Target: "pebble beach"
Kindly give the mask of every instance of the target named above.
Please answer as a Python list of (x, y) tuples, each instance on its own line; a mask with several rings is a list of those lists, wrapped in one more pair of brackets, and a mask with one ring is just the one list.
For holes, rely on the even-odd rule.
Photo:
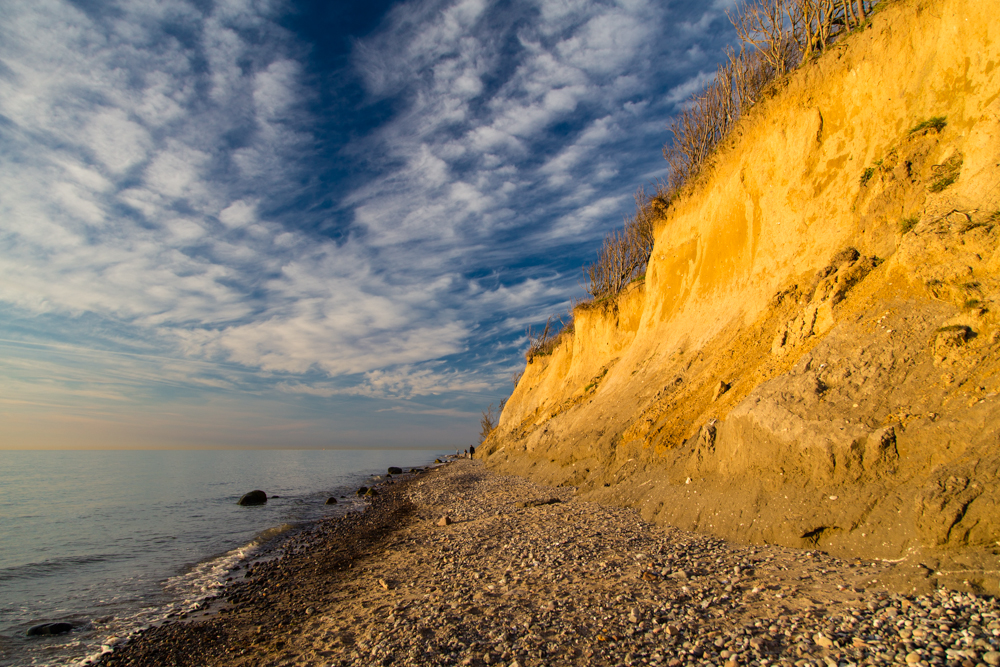
[(1000, 610), (993, 598), (943, 589), (919, 596), (896, 593), (893, 563), (837, 559), (821, 552), (728, 543), (714, 537), (647, 524), (635, 510), (575, 500), (573, 488), (552, 488), (489, 471), (478, 461), (459, 459), (442, 466), (388, 480), (377, 486), (365, 511), (320, 522), (286, 540), (271, 557), (235, 571), (225, 591), (196, 614), (145, 630), (101, 658), (100, 665), (261, 665), (288, 666), (407, 665), (496, 665), (530, 667), (546, 665), (767, 665), (833, 667), (860, 665), (941, 665), (969, 667), (1000, 665)]

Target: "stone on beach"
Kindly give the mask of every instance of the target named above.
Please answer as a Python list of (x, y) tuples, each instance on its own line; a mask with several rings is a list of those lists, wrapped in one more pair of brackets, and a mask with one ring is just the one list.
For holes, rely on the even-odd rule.
[(261, 490), (254, 490), (243, 495), (238, 501), (238, 505), (244, 506), (259, 505), (267, 503), (268, 498), (265, 492)]
[(392, 466), (388, 468), (388, 474), (393, 475), (399, 475), (403, 473), (403, 470), (398, 467)]
[[(363, 511), (325, 519), (301, 533), (292, 533), (273, 558), (255, 563), (225, 589), (225, 606), (216, 615), (152, 628), (100, 660), (103, 665), (280, 665), (288, 667), (451, 666), (464, 663), (531, 667), (660, 665), (678, 667), (814, 667), (926, 665), (930, 667), (995, 667), (1000, 636), (1000, 609), (993, 599), (943, 589), (921, 596), (903, 595), (879, 583), (902, 567), (887, 563), (839, 560), (826, 554), (764, 545), (735, 545), (714, 537), (646, 523), (634, 509), (582, 501), (572, 488), (545, 487), (520, 478), (491, 473), (483, 464), (466, 459), (379, 489)], [(518, 509), (517, 498), (558, 498), (561, 502)], [(447, 531), (435, 525), (444, 518), (453, 520)], [(911, 652), (921, 659), (907, 664)]]
[(328, 497), (326, 501), (325, 502), (326, 505), (330, 505), (337, 504), (338, 501), (337, 501), (336, 497)]
[(441, 527), (451, 525), (454, 521), (447, 515), (443, 515), (437, 520), (436, 525)]
[(40, 624), (27, 629), (26, 636), (50, 636), (64, 634), (71, 632), (73, 627), (70, 623), (62, 622), (52, 622)]

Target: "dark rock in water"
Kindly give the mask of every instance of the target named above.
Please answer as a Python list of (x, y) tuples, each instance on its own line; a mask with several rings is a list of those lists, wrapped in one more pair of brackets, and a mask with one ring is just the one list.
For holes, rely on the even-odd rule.
[(360, 487), (357, 492), (357, 496), (362, 496), (366, 494), (369, 490), (368, 487)]
[(244, 506), (265, 504), (268, 499), (266, 493), (260, 490), (254, 490), (242, 496), (238, 502), (239, 505)]
[(283, 498), (279, 495), (274, 495), (270, 496), (270, 499), (276, 499)]
[(26, 632), (27, 636), (48, 636), (64, 634), (72, 631), (73, 627), (70, 623), (62, 622), (56, 622), (52, 623), (46, 623), (35, 626), (31, 628)]
[(325, 505), (330, 505), (337, 504), (337, 499), (334, 497), (330, 497), (326, 500)]
[(377, 491), (374, 489), (368, 489), (366, 493), (365, 492), (365, 497), (375, 497), (379, 495)]
[(401, 474), (403, 473), (402, 469), (398, 467), (389, 467), (388, 470), (388, 474), (392, 475), (396, 475)]

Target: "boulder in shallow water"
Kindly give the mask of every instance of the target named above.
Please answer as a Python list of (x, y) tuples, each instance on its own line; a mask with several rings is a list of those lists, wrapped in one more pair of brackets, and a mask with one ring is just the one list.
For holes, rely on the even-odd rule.
[(52, 623), (46, 623), (34, 626), (27, 631), (27, 636), (48, 636), (65, 634), (72, 631), (73, 627), (70, 623), (62, 622), (54, 622)]
[(373, 488), (369, 488), (364, 495), (366, 497), (376, 497), (379, 495), (377, 491)]
[(267, 503), (268, 498), (265, 492), (261, 490), (254, 490), (242, 496), (238, 502), (238, 504), (242, 506), (259, 505)]
[(336, 497), (330, 497), (326, 500), (325, 505), (330, 505), (337, 504), (338, 501), (337, 501)]
[(398, 475), (403, 473), (403, 470), (399, 467), (389, 467), (388, 470), (388, 474), (393, 475)]
[(362, 496), (366, 494), (369, 489), (367, 488), (369, 487), (360, 487), (357, 492), (357, 496)]

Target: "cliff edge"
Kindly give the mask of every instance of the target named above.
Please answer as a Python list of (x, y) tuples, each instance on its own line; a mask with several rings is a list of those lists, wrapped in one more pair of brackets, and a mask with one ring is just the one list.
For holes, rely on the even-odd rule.
[(639, 507), (645, 518), (736, 540), (818, 548), (837, 555), (900, 560), (911, 565), (919, 586), (946, 585), (1000, 593), (1000, 57), (1000, 5), (994, 0), (906, 0), (887, 4), (868, 26), (835, 44), (821, 57), (802, 65), (744, 118), (697, 182), (672, 204), (659, 224), (646, 276), (615, 302), (577, 308), (574, 334), (565, 336), (551, 354), (532, 359), (503, 411), (498, 427), (478, 452), (491, 467), (573, 487), (590, 499)]

